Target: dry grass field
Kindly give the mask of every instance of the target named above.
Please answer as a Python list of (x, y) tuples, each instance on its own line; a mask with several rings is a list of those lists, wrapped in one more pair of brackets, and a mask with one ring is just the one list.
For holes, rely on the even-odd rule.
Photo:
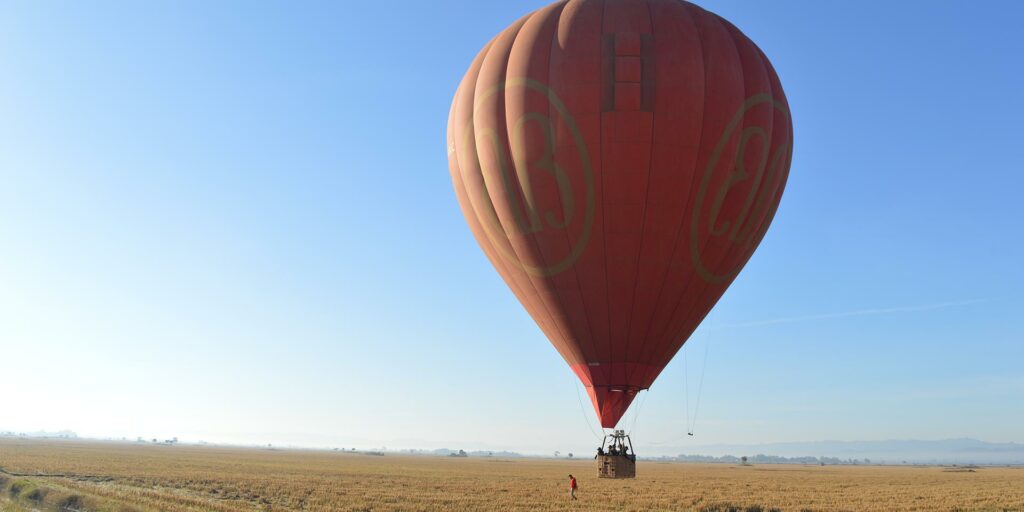
[[(693, 510), (697, 511), (818, 510), (880, 511), (911, 510), (1024, 510), (1024, 469), (984, 467), (970, 471), (936, 467), (898, 467), (689, 464), (640, 462), (637, 480), (597, 480), (591, 461), (383, 456), (330, 452), (143, 445), (91, 442), (0, 439), (0, 511), (43, 510), (112, 511), (255, 511), (259, 510), (352, 511), (528, 510), (533, 511), (582, 510)], [(568, 503), (566, 474), (574, 473), (580, 482), (579, 501)]]

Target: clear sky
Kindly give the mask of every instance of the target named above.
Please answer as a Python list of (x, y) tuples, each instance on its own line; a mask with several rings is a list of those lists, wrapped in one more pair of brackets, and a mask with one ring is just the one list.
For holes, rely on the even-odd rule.
[[(5, 2), (0, 8), (0, 419), (0, 430), (72, 429), (83, 435), (330, 446), (507, 448), (538, 452), (592, 448), (596, 420), (571, 373), (483, 256), (462, 219), (448, 176), (444, 132), (451, 96), (472, 58), (489, 38), (545, 1), (491, 2)], [(1020, 2), (793, 2), (704, 1), (700, 4), (732, 21), (763, 49), (778, 70), (793, 111), (796, 144), (790, 181), (774, 224), (755, 256), (689, 344), (635, 407), (625, 422), (641, 447), (821, 440), (977, 438), (992, 441), (1024, 441), (1024, 205), (1024, 76)], [(687, 416), (694, 419), (701, 369), (706, 368), (693, 437), (685, 436)]]

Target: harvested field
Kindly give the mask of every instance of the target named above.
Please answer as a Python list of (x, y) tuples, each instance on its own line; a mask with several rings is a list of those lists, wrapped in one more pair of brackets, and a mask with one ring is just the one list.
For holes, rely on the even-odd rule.
[[(162, 446), (95, 442), (0, 439), (0, 511), (29, 509), (99, 511), (224, 511), (289, 510), (322, 511), (553, 510), (750, 510), (848, 510), (853, 511), (932, 510), (1024, 510), (1024, 468), (977, 467), (970, 471), (950, 471), (942, 467), (836, 466), (689, 464), (640, 462), (637, 480), (597, 480), (591, 461), (399, 456), (376, 456), (322, 451), (274, 450), (189, 446)], [(579, 502), (567, 502), (566, 474), (575, 473), (580, 483)]]

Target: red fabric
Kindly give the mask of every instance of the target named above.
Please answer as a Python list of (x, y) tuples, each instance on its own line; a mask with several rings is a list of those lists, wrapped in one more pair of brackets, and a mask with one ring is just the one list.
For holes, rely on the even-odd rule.
[(751, 257), (775, 214), (788, 175), (792, 146), (792, 127), (786, 99), (772, 66), (758, 48), (727, 21), (694, 5), (676, 0), (569, 0), (555, 3), (523, 17), (491, 40), (472, 63), (456, 93), (449, 116), (448, 147), (451, 176), (460, 207), (479, 245), (510, 288), (587, 388), (603, 427), (615, 427), (639, 390), (648, 389)]
[(576, 479), (575, 478), (571, 478), (570, 481), (570, 488), (572, 489), (576, 489), (578, 488)]

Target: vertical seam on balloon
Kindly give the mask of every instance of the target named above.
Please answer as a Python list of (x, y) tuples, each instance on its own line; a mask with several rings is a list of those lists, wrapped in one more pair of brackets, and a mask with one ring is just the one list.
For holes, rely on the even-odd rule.
[[(600, 381), (606, 384), (610, 377), (611, 368), (607, 365), (601, 366), (602, 363), (609, 363), (612, 359), (612, 347), (610, 314), (611, 312), (608, 291), (606, 224), (604, 206), (604, 179), (605, 167), (603, 155), (603, 90), (598, 96), (595, 112), (597, 117), (597, 159), (599, 163), (601, 208), (599, 209), (601, 218), (601, 240), (602, 246), (598, 252), (600, 258), (604, 280), (604, 313), (606, 350), (602, 358), (599, 349), (597, 360), (598, 366), (594, 367), (587, 366), (587, 370), (590, 374), (592, 386), (596, 383), (595, 374), (600, 377)], [(606, 4), (605, 0), (599, 0), (598, 20), (594, 29), (597, 34), (595, 51), (598, 58), (598, 76), (603, 76), (604, 59), (602, 54), (605, 44), (603, 27)], [(597, 408), (598, 418), (601, 422), (601, 411)], [(601, 302), (601, 296), (595, 295), (597, 302)], [(595, 346), (600, 345), (595, 340)]]
[[(741, 77), (740, 83), (744, 86), (741, 95), (741, 106), (746, 96), (746, 80), (742, 64), (742, 58), (730, 31), (722, 22), (722, 21), (717, 15), (711, 15), (707, 18), (718, 25), (727, 36), (725, 40), (729, 41), (735, 51)], [(691, 289), (693, 283), (700, 278), (692, 274), (683, 289), (679, 299), (673, 309), (673, 312), (670, 318), (676, 318), (676, 313)], [(672, 340), (679, 334), (673, 334), (671, 328), (671, 321), (666, 327), (660, 338), (664, 339), (668, 336), (673, 336)], [(651, 355), (656, 357), (651, 361), (657, 361), (663, 359), (666, 351), (664, 348)], [(701, 251), (706, 247), (711, 237), (703, 239), (701, 246)], [(745, 115), (740, 124), (745, 126)], [(671, 346), (670, 342), (665, 345)], [(680, 345), (680, 349), (685, 342)], [(700, 296), (699, 292), (696, 296)], [(743, 133), (741, 128), (740, 133)], [(699, 288), (703, 290), (706, 288)]]
[[(570, 265), (573, 273), (577, 287), (577, 291), (583, 314), (583, 322), (586, 327), (588, 335), (588, 340), (591, 350), (591, 354), (596, 358), (598, 354), (596, 343), (582, 288), (579, 273), (576, 264)], [(554, 29), (551, 35), (551, 41), (548, 58), (548, 76), (549, 88), (552, 74), (554, 52), (557, 45), (557, 40), (563, 14), (570, 0), (564, 0), (553, 25)], [(568, 228), (563, 231), (570, 249), (574, 244)], [(548, 118), (551, 119), (551, 108), (552, 106), (549, 100), (548, 105)], [(582, 361), (584, 368), (589, 368), (589, 360)], [(561, 196), (559, 196), (559, 205), (564, 207)]]
[[(554, 281), (545, 276), (534, 276), (527, 272), (527, 278), (533, 287), (539, 302), (543, 305), (561, 338), (561, 344), (567, 348), (572, 349), (572, 344), (566, 331), (572, 332), (567, 318), (563, 318), (564, 322), (560, 322), (551, 311), (546, 299), (541, 293), (534, 279), (539, 279), (544, 284), (550, 286), (555, 297), (559, 297), (558, 291)], [(527, 15), (516, 31), (509, 46), (509, 53), (503, 60), (503, 69), (504, 81), (508, 83), (508, 63), (511, 57), (513, 49), (522, 29), (526, 25), (544, 9), (540, 9)], [(505, 88), (502, 92), (502, 120), (506, 126), (504, 143), (511, 149), (510, 135), (507, 128), (508, 112), (507, 94), (509, 89)], [(532, 246), (537, 256), (541, 261), (546, 263), (543, 252), (535, 235), (531, 233), (524, 236), (528, 245)], [(509, 237), (509, 244), (518, 259), (522, 261), (521, 255), (515, 249)], [(516, 174), (514, 179), (518, 190), (521, 190), (522, 186)]]
[[(703, 142), (707, 106), (708, 76), (704, 52), (704, 43), (701, 31), (691, 7), (692, 4), (680, 3), (679, 7), (689, 20), (695, 33), (697, 42), (700, 47), (698, 54), (701, 60), (700, 67), (703, 79), (701, 116), (700, 131), (696, 147), (697, 154), (695, 158), (691, 172), (690, 186), (686, 189), (687, 195), (680, 221), (675, 231), (672, 250), (662, 278), (655, 304), (659, 304), (665, 291), (665, 287), (675, 259), (679, 241), (683, 236), (686, 225), (686, 220), (690, 205), (690, 196), (695, 184), (695, 180), (698, 173), (697, 167)], [(651, 333), (653, 321), (648, 324), (644, 337), (646, 339)], [(648, 357), (644, 359), (644, 364), (649, 365), (652, 360)], [(659, 336), (654, 343), (659, 344), (664, 342)], [(671, 314), (666, 322), (671, 323)], [(657, 350), (653, 346), (652, 351)], [(647, 350), (643, 354), (647, 356)]]
[[(510, 276), (509, 282), (514, 294), (518, 290), (527, 298), (526, 292), (522, 287), (517, 284), (515, 279), (511, 277), (512, 273), (508, 272), (508, 266), (491, 241), (485, 237), (484, 239), (478, 241), (485, 254), (494, 265), (500, 266), (499, 271), (499, 275), (503, 274), (500, 270), (505, 268), (505, 274)], [(466, 185), (461, 162), (459, 158), (460, 151), (458, 149), (460, 137), (456, 136), (452, 142), (455, 150), (453, 153), (458, 171), (457, 175), (452, 178), (457, 178), (462, 189), (466, 191), (467, 197), (467, 203), (466, 208), (472, 212), (478, 223), (482, 223), (480, 216), (468, 195), (468, 188)], [(475, 109), (475, 90), (479, 77), (479, 66), (471, 78), (472, 82), (472, 88), (467, 83), (466, 94), (472, 95), (473, 99), (469, 102), (471, 111), (468, 115), (472, 116)], [(493, 38), (485, 47), (480, 58), (481, 67), (493, 44)], [(548, 326), (554, 324), (549, 314), (545, 311), (548, 316), (547, 321)], [(529, 313), (529, 308), (524, 305), (524, 307)], [(495, 254), (492, 258), (489, 253)], [(482, 225), (480, 229), (486, 229)], [(474, 152), (477, 150), (474, 146)], [(484, 185), (485, 190), (487, 185)]]
[[(701, 68), (705, 86), (702, 88), (703, 98), (701, 112), (701, 133), (698, 140), (697, 148), (698, 152), (703, 138), (703, 118), (705, 114), (706, 106), (707, 74), (704, 70), (703, 41), (698, 35), (696, 38), (700, 47)], [(665, 267), (665, 272), (660, 282), (657, 298), (653, 303), (655, 308), (660, 301), (667, 281), (667, 277), (670, 271), (677, 244), (679, 237), (679, 229), (677, 228), (676, 233), (676, 237), (673, 242), (673, 248)], [(653, 342), (645, 342), (639, 355), (637, 363), (642, 364), (645, 369), (651, 367), (649, 358), (642, 357), (653, 351), (658, 351), (663, 340), (655, 338)], [(683, 6), (685, 2), (675, 5), (680, 6), (693, 26), (694, 32), (698, 31), (696, 25), (690, 12)], [(652, 312), (651, 318), (648, 322), (642, 339), (647, 340), (654, 320), (655, 312)], [(684, 207), (681, 218), (680, 227), (685, 226), (686, 212)], [(689, 202), (689, 192), (693, 185), (693, 178), (691, 178), (691, 184), (687, 191), (687, 202)], [(652, 32), (654, 23), (653, 18), (655, 17), (651, 13), (652, 23)], [(653, 152), (653, 126), (652, 128), (652, 154)], [(696, 154), (694, 162), (694, 166), (696, 166), (696, 158)]]
[[(521, 294), (526, 297), (525, 292), (508, 271), (508, 266), (496, 248), (492, 246), (492, 242), (486, 238), (478, 240), (485, 255), (499, 270), (499, 274), (507, 283), (517, 297)], [(460, 137), (455, 132), (456, 128), (452, 127), (453, 137), (452, 143), (453, 149), (451, 158), (455, 161), (456, 172), (452, 177), (457, 189), (461, 188), (466, 195), (467, 202), (464, 206), (473, 216), (477, 223), (481, 222), (480, 217), (468, 196), (469, 192), (464, 179), (461, 162), (459, 156)], [(471, 75), (472, 87), (466, 84), (466, 93), (475, 96), (475, 88), (479, 75), (479, 66), (475, 73)], [(492, 38), (481, 52), (480, 61), (481, 65), (494, 42)], [(456, 90), (456, 97), (452, 107), (453, 115), (457, 117), (460, 89)], [(550, 316), (545, 323), (550, 327), (551, 323)], [(475, 100), (469, 102), (472, 110)], [(467, 219), (467, 222), (472, 223), (474, 219)], [(454, 123), (456, 119), (451, 119), (449, 123)], [(524, 309), (531, 310), (524, 305)], [(504, 275), (511, 276), (506, 279)], [(546, 329), (542, 326), (542, 332)], [(502, 268), (506, 272), (501, 272)]]
[[(719, 22), (729, 35), (729, 39), (736, 51), (739, 61), (740, 70), (743, 70), (743, 60), (742, 53), (739, 46), (743, 41), (737, 38), (737, 30), (731, 23), (719, 21)], [(683, 331), (685, 331), (691, 317), (700, 310), (702, 304), (698, 301), (693, 301), (683, 317)], [(735, 256), (737, 250), (742, 252), (742, 246), (736, 244), (729, 248), (717, 259), (715, 267)], [(708, 290), (713, 288), (716, 284), (705, 282), (698, 282), (698, 288), (694, 296), (699, 297), (705, 296)], [(758, 62), (765, 74), (765, 78), (768, 86), (768, 92), (770, 98), (771, 96), (771, 76), (765, 68), (763, 59), (758, 53)], [(752, 96), (746, 88), (746, 79), (744, 74), (743, 81), (743, 96), (748, 98)], [(772, 129), (774, 132), (775, 114), (775, 109), (771, 108), (772, 120)], [(735, 278), (734, 277), (721, 285), (727, 289)], [(665, 358), (667, 350), (664, 350), (657, 354), (659, 358)], [(769, 153), (771, 150), (771, 136), (768, 137)], [(713, 303), (706, 313), (711, 311), (715, 306)], [(682, 332), (675, 335), (677, 337), (682, 336)], [(760, 184), (761, 187), (765, 186), (763, 180)], [(670, 330), (666, 335), (672, 334)], [(751, 256), (755, 252), (751, 250)], [(743, 124), (745, 125), (745, 114)], [(753, 194), (757, 194), (757, 189)], [(725, 292), (723, 289), (723, 296)]]
[[(758, 238), (750, 243), (750, 251), (746, 258), (736, 267), (742, 269), (752, 256), (764, 235), (773, 218), (788, 176), (788, 160), (791, 156), (791, 146), (785, 167), (786, 171), (784, 175), (779, 178), (772, 192), (770, 201), (760, 219), (757, 220), (757, 228), (751, 232), (753, 237)], [(774, 98), (774, 85), (777, 77), (767, 58), (752, 41), (747, 40), (752, 49), (756, 51), (758, 60), (765, 72), (769, 94), (769, 98)], [(790, 144), (792, 136), (791, 132), (792, 122), (787, 108), (786, 121), (786, 136)], [(743, 250), (743, 246), (733, 246), (718, 262), (727, 261), (729, 257), (734, 256), (736, 250)], [(743, 37), (735, 27), (727, 22), (731, 36), (734, 40), (738, 37)], [(774, 121), (777, 114), (774, 104), (771, 109), (773, 138), (774, 136)], [(771, 185), (766, 181), (762, 181), (758, 193), (765, 187)], [(736, 276), (734, 276), (723, 284), (727, 289)], [(769, 148), (772, 148), (772, 138), (769, 138)], [(770, 158), (766, 161), (766, 165), (771, 165)], [(762, 172), (769, 172), (768, 168)], [(708, 282), (705, 286), (712, 286)]]
[[(490, 246), (490, 241), (486, 240), (478, 240), (484, 253), (486, 258), (495, 266), (499, 268), (499, 274), (506, 283), (512, 290), (517, 299), (520, 295), (525, 293), (516, 281), (510, 277), (506, 278), (500, 270), (507, 268), (501, 256), (496, 249)], [(468, 195), (467, 188), (463, 180), (461, 169), (457, 155), (452, 155), (455, 160), (456, 171), (452, 177), (457, 196), (460, 189), (464, 194)], [(467, 215), (476, 215), (471, 203), (463, 207), (468, 209)], [(471, 219), (467, 219), (468, 224), (475, 221)], [(550, 325), (549, 321), (540, 320), (546, 324)], [(544, 332), (546, 325), (540, 327)], [(524, 309), (531, 310), (524, 305)], [(489, 244), (486, 247), (481, 244)], [(454, 141), (452, 144), (457, 145)]]
[[(534, 284), (538, 299), (540, 300), (556, 325), (561, 336), (563, 345), (567, 347), (574, 347), (573, 327), (571, 319), (564, 311), (561, 317), (565, 326), (560, 326), (545, 299)], [(508, 71), (508, 63), (523, 28), (548, 8), (542, 8), (530, 14), (516, 32), (509, 47), (509, 55), (504, 62), (505, 81), (509, 82)], [(556, 301), (556, 306), (565, 302), (553, 276), (531, 276), (529, 278), (532, 285), (534, 278), (538, 279), (552, 291), (552, 296)], [(539, 240), (535, 234), (531, 233), (524, 236), (538, 258), (546, 266), (547, 262)], [(503, 115), (503, 120), (506, 125), (506, 138), (505, 142), (511, 149), (511, 133), (507, 130), (508, 116), (508, 101), (503, 101), (505, 108)], [(516, 190), (522, 192), (522, 185), (518, 179), (518, 172), (515, 177)], [(578, 356), (585, 361), (586, 357), (578, 347)], [(507, 87), (502, 93), (508, 95)], [(562, 8), (564, 8), (564, 2), (562, 2)]]
[[(716, 15), (711, 15), (706, 18), (717, 25), (728, 36), (724, 39), (730, 42), (736, 54), (737, 61), (739, 65), (743, 90), (741, 94), (741, 104), (746, 95), (746, 81), (743, 77), (742, 60), (731, 34), (721, 21)], [(679, 299), (674, 306), (672, 314), (669, 318), (676, 318), (676, 314), (683, 303), (686, 296), (688, 296), (694, 282), (699, 280), (694, 271), (689, 277), (683, 289)], [(669, 336), (673, 336), (671, 320), (659, 338), (664, 339)], [(660, 350), (652, 354), (653, 358), (652, 361), (662, 360), (665, 350)], [(700, 247), (701, 251), (706, 247), (710, 237), (703, 239)], [(680, 345), (680, 349), (685, 342)], [(669, 342), (665, 345), (671, 345)]]
[[(606, 385), (611, 377), (611, 363), (614, 359), (611, 320), (612, 313), (609, 292), (608, 263), (608, 248), (605, 200), (605, 176), (607, 171), (604, 159), (604, 129), (603, 122), (604, 114), (603, 109), (598, 111), (598, 147), (601, 164), (600, 172), (602, 241), (602, 263), (603, 267), (605, 300), (606, 305), (607, 337), (608, 350), (607, 354), (609, 366), (608, 370), (602, 369), (602, 375)], [(603, 1), (601, 7), (601, 16), (597, 28), (600, 35), (597, 44), (599, 57), (604, 50), (604, 23), (607, 6), (607, 2)], [(604, 61), (602, 57), (599, 62), (602, 67), (599, 72), (603, 72)], [(602, 411), (598, 411), (599, 419), (603, 420)]]
[[(649, 194), (650, 190), (653, 161), (653, 149), (655, 137), (657, 105), (653, 104), (655, 97), (650, 100), (653, 106), (651, 113), (651, 134), (648, 149), (647, 181), (644, 198), (640, 234), (640, 241), (638, 245), (635, 268), (633, 276), (634, 284), (626, 327), (627, 344), (626, 357), (630, 357), (632, 345), (632, 323), (639, 281), (639, 271), (643, 254)], [(655, 44), (654, 22), (649, 1), (644, 0), (644, 5), (647, 11), (652, 44)], [(627, 371), (625, 384), (633, 384), (632, 378), (640, 361), (634, 361), (635, 365)], [(641, 353), (647, 345), (641, 339)], [(641, 36), (641, 49), (643, 44), (643, 40)]]
[[(533, 280), (533, 276), (524, 270), (527, 280), (530, 284), (533, 290), (535, 295), (547, 314), (555, 331), (559, 334), (561, 339), (559, 344), (565, 348), (567, 353), (572, 354), (571, 345), (566, 342), (566, 337), (561, 325), (554, 316)], [(509, 53), (520, 30), (536, 12), (525, 15), (520, 24), (515, 30), (515, 34), (512, 38), (512, 42), (509, 46)], [(500, 225), (511, 250), (518, 258), (520, 257), (511, 241), (508, 237), (505, 227), (501, 222), (501, 218), (496, 216), (497, 220)], [(503, 70), (501, 74), (506, 75), (508, 60), (506, 56), (502, 64)], [(490, 191), (484, 182), (483, 187), (493, 205), (493, 199), (490, 195)], [(475, 116), (476, 109), (475, 86), (474, 89), (473, 114)], [(494, 49), (493, 44), (484, 59), (484, 63)], [(479, 170), (481, 174), (481, 179), (483, 182), (483, 169), (481, 165)], [(505, 110), (501, 112), (503, 120), (507, 113)], [(474, 124), (474, 143), (475, 145), (475, 122)], [(479, 70), (477, 76), (477, 83), (479, 80)]]
[[(555, 276), (539, 276), (536, 278), (542, 279), (544, 283), (550, 286), (552, 293), (558, 304), (565, 305), (566, 302), (555, 281)], [(536, 255), (543, 263), (546, 268), (547, 262), (539, 240), (535, 234), (531, 233), (525, 237), (533, 247)], [(570, 335), (567, 337), (565, 332), (562, 333), (563, 342), (567, 345), (574, 345), (573, 340), (577, 340), (574, 335), (573, 323), (569, 315), (565, 312), (562, 316), (565, 318), (565, 327)], [(541, 11), (546, 11), (549, 7), (545, 7), (531, 14), (529, 18), (523, 25), (524, 26), (534, 19), (534, 17), (540, 15)], [(520, 34), (521, 34), (521, 29), (513, 39), (512, 45), (510, 47), (510, 58), (511, 56), (511, 48), (514, 48)], [(518, 190), (522, 191), (522, 184), (518, 179), (518, 173), (516, 173), (515, 182), (518, 186)], [(560, 16), (566, 2), (564, 0), (558, 10), (558, 16)], [(507, 126), (508, 113), (507, 101), (504, 119)], [(586, 362), (586, 357), (580, 349), (580, 355), (582, 362)], [(506, 66), (505, 70), (506, 76), (506, 82), (510, 79), (507, 75), (508, 71), (506, 60)], [(550, 79), (550, 48), (549, 51), (549, 62), (548, 67)], [(511, 137), (511, 133), (506, 129), (506, 137)], [(505, 141), (511, 149), (511, 139)], [(548, 103), (549, 112), (550, 114), (550, 100)], [(561, 199), (559, 196), (559, 204), (561, 204)], [(555, 26), (557, 31), (557, 19)], [(569, 241), (567, 233), (566, 240)], [(509, 92), (506, 88), (505, 93)], [(575, 275), (575, 268), (573, 268), (574, 274)], [(541, 23), (547, 22), (542, 20)]]

